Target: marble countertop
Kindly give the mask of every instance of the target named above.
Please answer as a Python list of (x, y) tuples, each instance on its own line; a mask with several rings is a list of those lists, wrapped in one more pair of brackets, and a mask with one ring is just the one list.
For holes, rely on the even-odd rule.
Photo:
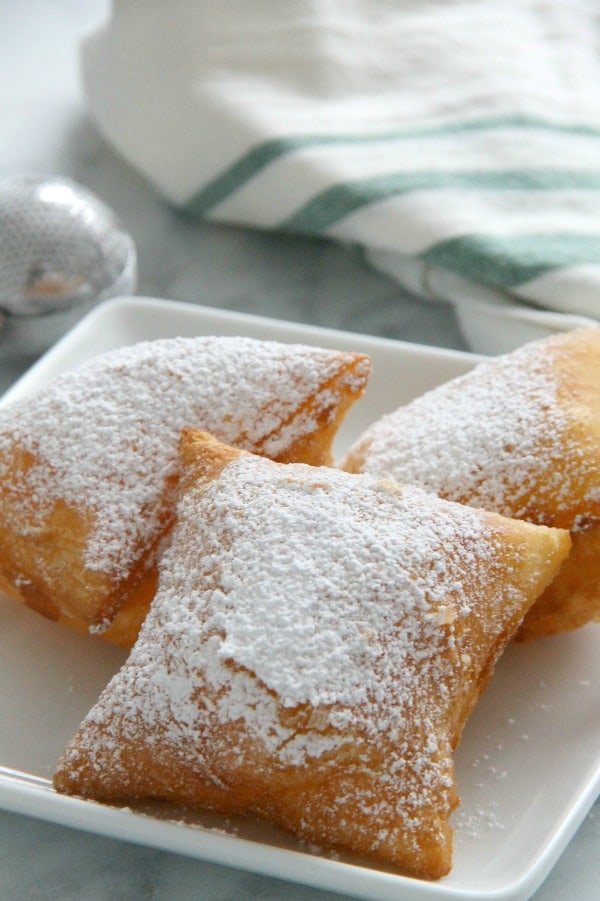
[[(87, 115), (78, 75), (78, 47), (81, 36), (102, 21), (109, 11), (109, 0), (89, 0), (84, 5), (73, 0), (28, 0), (20, 4), (0, 2), (0, 83), (2, 116), (0, 122), (0, 177), (31, 171), (64, 174), (84, 184), (115, 209), (136, 242), (139, 259), (139, 293), (347, 330), (460, 349), (466, 348), (451, 309), (445, 304), (424, 303), (402, 291), (396, 284), (369, 269), (359, 252), (327, 243), (192, 222), (173, 211), (103, 142)], [(0, 900), (79, 901), (218, 899), (286, 898), (292, 901), (326, 901), (340, 896), (68, 829), (12, 813), (0, 811)], [(597, 803), (535, 898), (539, 901), (595, 899), (600, 878), (600, 807)], [(32, 361), (12, 355), (0, 342), (0, 392), (9, 386)]]

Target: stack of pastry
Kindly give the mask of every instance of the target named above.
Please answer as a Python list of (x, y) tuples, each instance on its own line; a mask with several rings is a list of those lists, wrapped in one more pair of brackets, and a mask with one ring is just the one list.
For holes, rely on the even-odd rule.
[[(593, 468), (591, 428), (564, 429), (572, 447), (580, 439), (580, 476), (575, 473), (576, 450), (560, 455), (555, 445), (556, 399), (576, 408), (574, 421), (590, 420), (576, 412), (590, 401), (568, 340), (563, 353), (535, 344), (530, 396), (552, 423), (552, 436), (527, 446), (531, 455), (544, 448), (559, 471), (536, 482), (532, 473), (517, 492), (519, 509), (494, 510), (445, 498), (441, 489), (393, 471), (388, 459), (381, 472), (349, 472), (331, 465), (331, 441), (346, 410), (364, 389), (370, 364), (364, 356), (236, 340), (208, 339), (194, 358), (191, 344), (153, 342), (103, 357), (27, 402), (5, 409), (0, 418), (0, 562), (6, 586), (23, 600), (79, 628), (86, 626), (129, 643), (145, 619), (127, 662), (111, 681), (65, 751), (55, 775), (56, 790), (115, 804), (152, 799), (267, 818), (316, 846), (370, 855), (419, 877), (440, 878), (452, 868), (452, 831), (448, 820), (458, 800), (452, 758), (466, 720), (489, 679), (503, 649), (568, 565), (572, 541), (589, 521), (570, 522), (568, 493), (592, 497), (587, 477)], [(551, 494), (548, 480), (560, 494), (560, 516), (529, 522), (522, 509)], [(346, 466), (369, 471), (370, 432), (349, 455)], [(509, 454), (519, 429), (503, 420), (499, 456)], [(533, 436), (533, 413), (516, 404), (523, 433)], [(516, 365), (522, 380), (524, 363), (517, 353), (516, 364), (498, 361), (493, 381)], [(66, 449), (92, 461), (69, 470)], [(571, 395), (551, 386), (567, 371)], [(547, 353), (557, 362), (542, 388)], [(202, 399), (182, 401), (193, 381)], [(442, 423), (451, 417), (444, 401), (437, 405)], [(72, 576), (60, 595), (61, 581), (68, 569)], [(89, 488), (96, 472), (101, 488)], [(130, 624), (126, 612), (137, 604)]]

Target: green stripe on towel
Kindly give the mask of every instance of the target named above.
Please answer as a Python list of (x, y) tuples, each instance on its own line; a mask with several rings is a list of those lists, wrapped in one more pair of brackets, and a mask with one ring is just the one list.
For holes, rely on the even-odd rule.
[(458, 189), (472, 191), (515, 191), (590, 190), (595, 191), (600, 189), (600, 174), (594, 173), (553, 170), (527, 170), (481, 171), (441, 171), (435, 170), (387, 175), (337, 185), (319, 194), (279, 225), (284, 230), (314, 235), (322, 233), (348, 216), (364, 207), (398, 195), (416, 191)]
[(559, 234), (555, 233), (515, 236), (477, 235), (460, 237), (439, 243), (419, 255), (419, 259), (460, 275), (470, 280), (505, 289), (513, 289), (550, 271), (585, 264), (600, 264), (600, 234)]
[(204, 216), (242, 187), (262, 170), (283, 156), (308, 148), (320, 146), (368, 144), (406, 140), (416, 140), (421, 138), (515, 128), (591, 138), (600, 138), (600, 129), (583, 124), (561, 124), (534, 117), (521, 115), (507, 115), (446, 123), (439, 125), (394, 130), (376, 134), (310, 135), (272, 139), (254, 147), (196, 193), (183, 207), (184, 211), (193, 216)]

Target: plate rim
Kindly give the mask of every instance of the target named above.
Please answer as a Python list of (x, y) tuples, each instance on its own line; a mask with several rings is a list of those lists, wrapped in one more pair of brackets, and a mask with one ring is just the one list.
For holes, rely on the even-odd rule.
[(102, 320), (131, 311), (136, 315), (169, 308), (184, 316), (203, 317), (230, 326), (236, 323), (256, 329), (264, 327), (270, 330), (285, 331), (301, 340), (301, 335), (326, 340), (328, 336), (340, 341), (353, 343), (364, 342), (381, 349), (400, 350), (416, 357), (422, 357), (433, 353), (447, 360), (472, 365), (483, 359), (483, 355), (457, 349), (440, 347), (402, 340), (289, 320), (282, 319), (183, 301), (140, 295), (124, 295), (101, 302), (84, 316), (35, 361), (15, 382), (6, 389), (0, 398), (0, 404), (22, 394), (23, 387), (36, 380), (37, 375), (48, 367), (54, 359), (62, 357), (63, 349), (87, 333), (94, 323), (102, 324)]

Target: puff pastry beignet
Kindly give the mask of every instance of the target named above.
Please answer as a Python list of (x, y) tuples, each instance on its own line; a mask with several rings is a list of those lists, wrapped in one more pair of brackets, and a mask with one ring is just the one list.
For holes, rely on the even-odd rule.
[(363, 393), (371, 363), (365, 355), (246, 338), (198, 337), (144, 342), (100, 356), (61, 377), (33, 397), (0, 408), (0, 587), (50, 618), (84, 630), (91, 629), (122, 645), (131, 646), (155, 589), (157, 555), (171, 525), (178, 472), (177, 450), (181, 428), (191, 425), (212, 432), (222, 440), (281, 461), (297, 460), (313, 464), (330, 463), (332, 440), (348, 407)]
[(416, 484), (443, 497), (537, 523), (570, 529), (574, 548), (557, 578), (531, 610), (519, 635), (524, 639), (577, 628), (600, 615), (600, 329), (580, 329), (526, 345), (515, 351), (481, 364), (467, 374), (439, 387), (380, 419), (364, 433), (341, 464), (343, 468)]
[(154, 798), (221, 811), (258, 814), (318, 845), (372, 855), (416, 875), (437, 879), (451, 866), (450, 813), (457, 802), (452, 756), (465, 719), (490, 675), (498, 655), (568, 551), (569, 533), (539, 527), (453, 504), (415, 489), (331, 469), (279, 464), (223, 446), (202, 433), (185, 432), (182, 449), (187, 473), (171, 544), (162, 559), (158, 592), (128, 661), (110, 683), (65, 752), (54, 779), (57, 790), (115, 803)]

